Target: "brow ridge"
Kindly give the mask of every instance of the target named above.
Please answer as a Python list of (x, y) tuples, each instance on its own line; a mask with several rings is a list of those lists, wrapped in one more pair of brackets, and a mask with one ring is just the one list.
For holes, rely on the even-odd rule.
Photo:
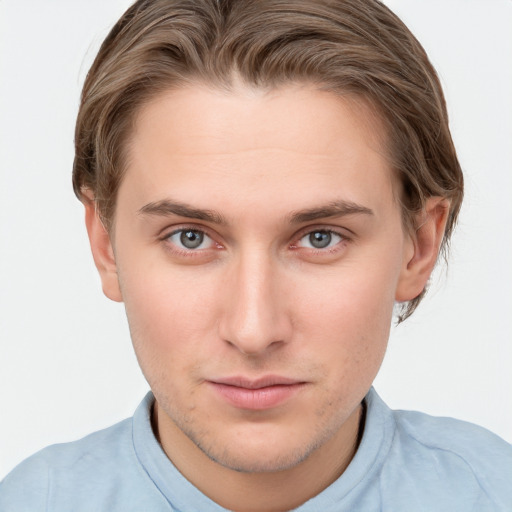
[(315, 207), (295, 212), (291, 214), (290, 219), (291, 223), (296, 224), (307, 222), (324, 218), (340, 217), (359, 214), (368, 215), (374, 215), (374, 212), (370, 208), (363, 206), (351, 201), (343, 200), (335, 200), (324, 206)]
[(167, 216), (174, 215), (210, 222), (216, 224), (225, 224), (227, 223), (224, 217), (220, 214), (212, 210), (195, 208), (185, 203), (166, 199), (147, 204), (138, 210), (138, 214), (158, 216)]
[[(166, 216), (175, 215), (204, 221), (222, 225), (226, 225), (227, 221), (220, 213), (213, 210), (196, 208), (182, 202), (166, 199), (161, 201), (150, 202), (138, 210), (139, 214), (143, 215)], [(351, 201), (343, 200), (336, 200), (325, 205), (297, 211), (292, 213), (289, 217), (292, 224), (298, 224), (325, 218), (341, 217), (351, 215), (361, 214), (368, 215), (375, 215), (371, 209)]]

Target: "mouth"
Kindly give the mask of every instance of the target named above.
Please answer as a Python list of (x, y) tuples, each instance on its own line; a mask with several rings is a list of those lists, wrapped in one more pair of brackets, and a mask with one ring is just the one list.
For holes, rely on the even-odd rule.
[(238, 376), (207, 381), (210, 386), (218, 396), (229, 404), (237, 408), (249, 410), (264, 410), (273, 408), (283, 404), (297, 394), (306, 384), (306, 382), (279, 376), (271, 375), (255, 379), (249, 379)]

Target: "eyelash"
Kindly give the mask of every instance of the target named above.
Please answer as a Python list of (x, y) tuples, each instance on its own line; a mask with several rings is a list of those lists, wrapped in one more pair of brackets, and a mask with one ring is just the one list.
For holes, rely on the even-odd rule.
[[(171, 252), (180, 256), (191, 257), (204, 256), (204, 252), (212, 248), (219, 249), (223, 248), (222, 244), (216, 242), (209, 232), (202, 227), (190, 225), (180, 227), (164, 235), (160, 240), (167, 244), (169, 249)], [(200, 234), (210, 239), (213, 246), (205, 249), (199, 249), (181, 248), (175, 243), (171, 241), (171, 238), (176, 235), (188, 232), (188, 231)]]
[[(309, 226), (296, 237), (297, 242), (292, 243), (289, 247), (293, 250), (307, 250), (309, 254), (315, 255), (326, 256), (334, 254), (343, 249), (350, 239), (345, 233), (340, 230), (337, 230), (330, 227), (314, 227), (312, 230)], [(339, 237), (339, 241), (334, 245), (330, 247), (321, 248), (307, 247), (302, 247), (297, 244), (303, 239), (315, 233), (325, 233), (331, 236)]]
[[(215, 241), (214, 237), (209, 234), (209, 232), (202, 227), (189, 225), (177, 228), (161, 237), (161, 241), (168, 243), (170, 251), (180, 256), (193, 257), (204, 256), (204, 252), (213, 249), (224, 249), (223, 245)], [(334, 229), (326, 227), (317, 227), (313, 228), (309, 227), (299, 233), (295, 238), (296, 241), (289, 245), (289, 248), (293, 250), (307, 250), (310, 254), (317, 255), (327, 255), (335, 253), (342, 249), (350, 239), (346, 234)], [(180, 248), (175, 242), (171, 242), (171, 238), (176, 235), (181, 234), (188, 231), (197, 233), (209, 238), (213, 247), (209, 247), (204, 249)], [(298, 242), (314, 233), (325, 233), (331, 236), (339, 237), (340, 240), (332, 247), (319, 248), (307, 247), (301, 247)]]

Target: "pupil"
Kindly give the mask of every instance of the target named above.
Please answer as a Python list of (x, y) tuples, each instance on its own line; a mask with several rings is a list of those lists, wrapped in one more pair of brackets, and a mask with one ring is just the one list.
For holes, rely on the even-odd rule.
[(204, 237), (202, 233), (195, 231), (188, 230), (190, 231), (184, 231), (181, 233), (180, 240), (183, 245), (187, 248), (192, 249), (199, 247), (202, 243)]
[(309, 235), (310, 242), (313, 247), (318, 248), (324, 248), (328, 246), (331, 242), (331, 238), (332, 238), (330, 233), (325, 231), (317, 231)]

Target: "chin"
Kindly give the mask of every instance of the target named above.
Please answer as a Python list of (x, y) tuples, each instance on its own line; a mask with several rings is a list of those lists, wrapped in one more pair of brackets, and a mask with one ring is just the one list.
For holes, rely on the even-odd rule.
[(291, 469), (307, 459), (310, 454), (309, 450), (299, 454), (296, 450), (291, 450), (281, 453), (266, 453), (259, 450), (254, 450), (255, 453), (247, 453), (247, 450), (227, 449), (221, 454), (214, 451), (207, 450), (200, 446), (199, 447), (211, 460), (220, 465), (231, 470), (242, 473), (270, 473), (284, 471)]
[(272, 429), (265, 432), (260, 425), (258, 429), (248, 429), (244, 432), (233, 433), (223, 440), (216, 436), (216, 442), (208, 442), (207, 438), (195, 439), (189, 436), (199, 449), (211, 460), (231, 470), (244, 473), (263, 473), (276, 472), (288, 470), (298, 465), (304, 461), (319, 447), (327, 440), (328, 435), (319, 435), (318, 431), (311, 439), (304, 439), (304, 436), (294, 436), (290, 428), (277, 432)]

